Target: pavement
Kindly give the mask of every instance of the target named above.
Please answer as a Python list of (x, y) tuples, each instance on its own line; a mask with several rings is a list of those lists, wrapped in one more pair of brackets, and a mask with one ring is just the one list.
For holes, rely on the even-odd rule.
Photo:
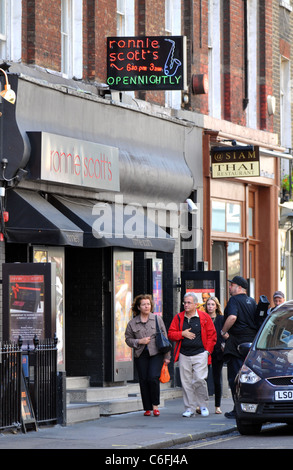
[[(214, 398), (210, 397), (209, 409), (210, 413), (207, 418), (197, 414), (190, 418), (183, 418), (181, 414), (184, 410), (182, 398), (166, 400), (164, 406), (160, 408), (160, 417), (144, 417), (142, 411), (133, 412), (105, 417), (101, 417), (96, 420), (79, 423), (68, 426), (40, 426), (37, 431), (31, 429), (27, 433), (6, 431), (0, 434), (0, 449), (96, 449), (109, 449), (113, 451), (129, 449), (167, 449), (171, 447), (214, 436), (231, 433), (237, 429), (235, 420), (225, 418), (224, 413), (231, 410), (233, 406), (232, 398), (223, 398), (221, 406), (222, 414), (217, 416), (214, 412)], [(112, 457), (116, 452), (109, 453)]]

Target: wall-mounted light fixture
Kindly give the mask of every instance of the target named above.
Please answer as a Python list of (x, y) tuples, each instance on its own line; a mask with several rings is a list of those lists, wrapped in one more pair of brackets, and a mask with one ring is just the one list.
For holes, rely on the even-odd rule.
[(14, 91), (12, 90), (10, 85), (8, 81), (8, 77), (6, 72), (2, 69), (0, 67), (0, 72), (2, 72), (5, 77), (6, 82), (4, 86), (4, 90), (1, 91), (0, 94), (2, 98), (3, 98), (12, 104), (14, 104), (16, 100), (16, 95)]

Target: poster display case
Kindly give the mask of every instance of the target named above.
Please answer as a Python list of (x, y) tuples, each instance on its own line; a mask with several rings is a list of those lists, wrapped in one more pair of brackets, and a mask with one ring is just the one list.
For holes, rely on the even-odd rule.
[(202, 308), (208, 297), (216, 296), (219, 300), (222, 306), (224, 305), (224, 271), (220, 270), (218, 271), (183, 271), (181, 274), (181, 297), (182, 303), (184, 295), (188, 292), (194, 292), (198, 298), (198, 308)]
[(33, 339), (36, 335), (39, 339), (52, 338), (56, 331), (56, 312), (55, 291), (56, 267), (54, 263), (5, 263), (3, 266), (3, 315), (4, 319), (3, 332), (3, 340), (17, 342), (20, 336), (25, 347), (28, 345), (33, 346)]
[(113, 366), (114, 375), (113, 380), (118, 381), (133, 380), (133, 354), (132, 350), (125, 342), (125, 330), (128, 323), (132, 316), (131, 308), (133, 299), (133, 252), (115, 249), (113, 253), (113, 281), (114, 285), (113, 292), (113, 302), (114, 308), (112, 309), (113, 313), (113, 350), (114, 368)]

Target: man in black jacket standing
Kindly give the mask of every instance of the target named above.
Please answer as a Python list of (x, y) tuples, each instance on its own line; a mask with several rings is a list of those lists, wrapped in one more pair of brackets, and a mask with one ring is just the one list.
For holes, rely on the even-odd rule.
[[(257, 328), (255, 316), (257, 305), (254, 299), (248, 296), (246, 292), (248, 287), (248, 283), (242, 276), (235, 276), (233, 279), (228, 281), (230, 283), (229, 288), (230, 298), (224, 312), (225, 321), (221, 333), (223, 338), (226, 342), (224, 353), (224, 361), (227, 362), (228, 378), (229, 385), (232, 393), (233, 401), (235, 393), (235, 378), (245, 359), (240, 354), (237, 348), (239, 344), (246, 342), (252, 342), (257, 332)], [(235, 408), (230, 412), (224, 414), (228, 418), (235, 418)]]

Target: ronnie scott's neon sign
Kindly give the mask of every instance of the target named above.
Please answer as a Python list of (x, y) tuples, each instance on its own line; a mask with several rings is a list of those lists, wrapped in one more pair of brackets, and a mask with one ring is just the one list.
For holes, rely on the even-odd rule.
[(181, 90), (186, 89), (186, 77), (185, 66), (186, 62), (185, 58), (186, 54), (186, 37), (182, 36), (150, 36), (146, 37), (107, 37), (107, 83), (112, 89), (128, 91), (141, 90)]

